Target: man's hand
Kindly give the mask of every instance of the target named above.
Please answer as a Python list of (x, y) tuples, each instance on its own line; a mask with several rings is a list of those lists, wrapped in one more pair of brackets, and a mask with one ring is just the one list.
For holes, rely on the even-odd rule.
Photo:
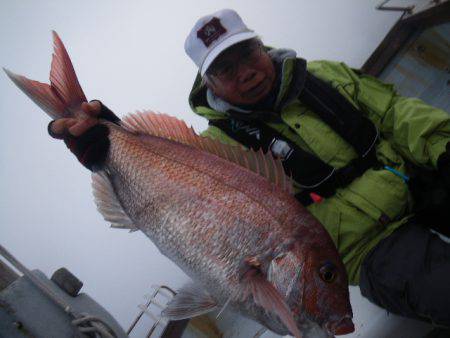
[(437, 166), (438, 166), (438, 170), (446, 185), (450, 192), (450, 142), (448, 142), (446, 146), (446, 150), (443, 154), (442, 153), (438, 159)]
[(93, 101), (91, 102), (82, 102), (81, 108), (89, 117), (85, 119), (81, 120), (74, 118), (62, 118), (52, 121), (49, 126), (49, 132), (50, 136), (58, 139), (62, 139), (68, 134), (75, 137), (78, 137), (84, 133), (98, 123), (98, 116), (101, 112), (101, 103), (98, 101)]
[(51, 137), (58, 139), (63, 139), (66, 145), (82, 164), (90, 170), (101, 167), (106, 158), (110, 143), (108, 138), (109, 130), (107, 126), (99, 123), (100, 118), (108, 120), (115, 123), (121, 120), (99, 101), (95, 100), (88, 103), (86, 102), (82, 103), (81, 108), (88, 116), (86, 119), (68, 118), (61, 118), (50, 122), (48, 126), (48, 131)]

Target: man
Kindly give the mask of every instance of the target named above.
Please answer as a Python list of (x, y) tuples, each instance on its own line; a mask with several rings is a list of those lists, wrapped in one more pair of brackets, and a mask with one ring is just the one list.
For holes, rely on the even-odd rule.
[[(450, 189), (450, 117), (446, 112), (429, 106), (419, 100), (398, 96), (392, 86), (355, 71), (341, 63), (325, 61), (308, 62), (296, 56), (295, 51), (273, 49), (263, 46), (255, 33), (247, 28), (237, 13), (231, 10), (223, 10), (199, 19), (186, 40), (185, 51), (200, 69), (188, 99), (193, 111), (209, 120), (209, 128), (202, 134), (232, 144), (242, 144), (246, 147), (268, 151), (282, 160), (284, 168), (295, 180), (296, 197), (321, 221), (332, 237), (346, 266), (351, 284), (359, 284), (363, 295), (373, 302), (394, 313), (450, 327), (450, 246), (428, 229), (443, 221), (440, 217), (428, 218), (425, 210), (421, 218), (411, 218), (413, 205), (409, 184), (410, 167), (433, 169), (433, 180), (441, 180), (445, 199)], [(107, 131), (96, 123), (99, 117), (118, 122), (117, 117), (98, 101), (83, 104), (83, 109), (93, 117), (80, 123), (70, 119), (60, 119), (48, 125), (51, 136), (62, 138), (82, 163), (90, 169), (105, 156), (108, 148)], [(444, 217), (449, 211), (438, 206)], [(418, 224), (417, 219), (428, 222)]]

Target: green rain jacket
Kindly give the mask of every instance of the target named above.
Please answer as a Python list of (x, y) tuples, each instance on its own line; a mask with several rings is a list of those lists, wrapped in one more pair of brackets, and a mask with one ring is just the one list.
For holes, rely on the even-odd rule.
[[(444, 111), (428, 105), (418, 99), (399, 96), (392, 85), (383, 83), (373, 77), (361, 74), (342, 63), (326, 61), (314, 61), (307, 64), (308, 71), (330, 84), (376, 124), (380, 132), (380, 141), (377, 146), (377, 157), (382, 163), (395, 169), (401, 173), (406, 174), (405, 162), (408, 161), (422, 167), (436, 168), (437, 159), (445, 150), (445, 146), (450, 140), (450, 116)], [(411, 215), (412, 201), (407, 184), (399, 175), (385, 169), (369, 169), (346, 187), (337, 190), (335, 195), (322, 201), (308, 206), (309, 211), (320, 220), (330, 234), (339, 251), (347, 270), (350, 284), (358, 285), (360, 267), (365, 257), (377, 243), (407, 221)], [(305, 150), (310, 151), (326, 163), (336, 168), (342, 167), (358, 156), (353, 148), (297, 98), (279, 110), (282, 122), (278, 123), (270, 123), (270, 126)], [(227, 113), (215, 111), (207, 105), (194, 106), (194, 102), (206, 102), (206, 100), (197, 100), (199, 95), (205, 95), (204, 86), (198, 74), (189, 97), (191, 107), (195, 113), (210, 120), (227, 118)], [(286, 58), (282, 64), (281, 84), (277, 99), (279, 103), (289, 87), (295, 58)], [(238, 144), (217, 127), (211, 126), (201, 135), (217, 139), (226, 144)]]

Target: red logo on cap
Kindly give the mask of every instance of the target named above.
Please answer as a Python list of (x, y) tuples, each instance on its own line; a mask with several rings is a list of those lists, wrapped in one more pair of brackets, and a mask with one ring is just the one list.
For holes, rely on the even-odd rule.
[(226, 30), (222, 25), (220, 21), (217, 17), (214, 17), (199, 30), (197, 32), (197, 37), (202, 40), (206, 47), (209, 47), (210, 44), (226, 32)]

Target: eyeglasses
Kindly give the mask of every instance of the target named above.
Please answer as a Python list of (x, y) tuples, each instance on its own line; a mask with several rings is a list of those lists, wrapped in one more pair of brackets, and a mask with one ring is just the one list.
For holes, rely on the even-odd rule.
[(224, 55), (217, 58), (209, 68), (206, 73), (208, 76), (212, 76), (224, 80), (232, 80), (236, 76), (238, 68), (240, 64), (251, 64), (257, 62), (261, 54), (262, 49), (262, 45), (260, 42), (256, 42), (248, 43), (248, 42), (241, 46), (239, 44), (233, 47), (232, 46), (232, 50), (226, 51)]

